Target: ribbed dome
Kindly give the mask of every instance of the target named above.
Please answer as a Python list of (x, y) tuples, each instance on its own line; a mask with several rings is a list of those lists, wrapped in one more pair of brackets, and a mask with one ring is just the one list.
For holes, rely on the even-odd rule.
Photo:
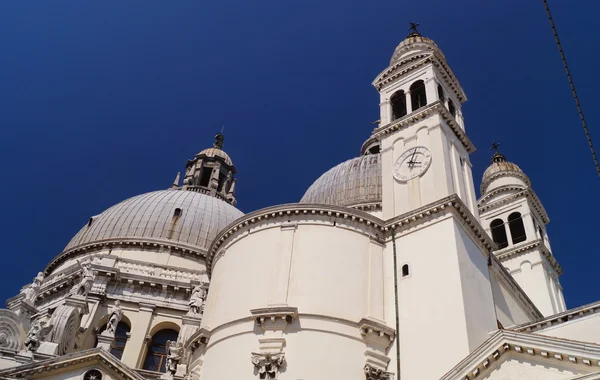
[(381, 161), (380, 154), (371, 154), (351, 159), (340, 164), (331, 169), (318, 178), (309, 188), (300, 201), (300, 203), (315, 203), (336, 205), (343, 206), (353, 206), (380, 203), (382, 199), (382, 182)]
[(481, 195), (484, 195), (494, 188), (505, 185), (512, 185), (529, 186), (530, 184), (529, 179), (521, 169), (519, 166), (511, 162), (505, 161), (505, 157), (497, 153), (496, 153), (493, 158), (492, 164), (486, 169), (482, 177), (482, 182), (480, 188)]
[(390, 61), (390, 66), (399, 61), (410, 53), (416, 51), (432, 52), (435, 51), (443, 57), (445, 57), (439, 48), (434, 41), (426, 37), (422, 36), (418, 34), (411, 34), (399, 44), (396, 48)]
[(80, 246), (96, 242), (116, 240), (123, 241), (131, 240), (149, 242), (165, 242), (169, 244), (202, 251), (207, 250), (215, 236), (227, 225), (244, 214), (241, 211), (221, 200), (201, 193), (181, 190), (166, 190), (146, 193), (128, 199), (91, 218), (88, 224), (79, 231), (66, 247), (64, 251)]
[(227, 165), (232, 166), (234, 166), (230, 157), (226, 152), (221, 149), (217, 148), (209, 148), (204, 150), (203, 150), (196, 155), (197, 156), (204, 156), (213, 158), (214, 157), (219, 157), (223, 159)]

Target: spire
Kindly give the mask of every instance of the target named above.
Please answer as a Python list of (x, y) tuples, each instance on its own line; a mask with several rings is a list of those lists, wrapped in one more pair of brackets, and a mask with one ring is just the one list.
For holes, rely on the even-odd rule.
[(179, 188), (180, 176), (181, 173), (179, 171), (176, 176), (172, 185), (171, 184), (171, 189), (177, 189)]
[(490, 150), (494, 150), (495, 152), (491, 159), (492, 163), (506, 162), (505, 156), (500, 153), (499, 150), (500, 144), (494, 141), (493, 140), (492, 146), (491, 144)]

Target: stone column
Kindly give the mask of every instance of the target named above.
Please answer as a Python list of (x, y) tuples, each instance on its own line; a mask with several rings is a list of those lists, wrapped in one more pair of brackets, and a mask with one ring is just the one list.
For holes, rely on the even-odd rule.
[(137, 368), (142, 359), (142, 355), (145, 355), (145, 341), (152, 318), (155, 306), (155, 305), (147, 303), (139, 303), (139, 310), (134, 321), (132, 321), (132, 325), (131, 336), (126, 345), (124, 351), (121, 361), (125, 364), (132, 368)]

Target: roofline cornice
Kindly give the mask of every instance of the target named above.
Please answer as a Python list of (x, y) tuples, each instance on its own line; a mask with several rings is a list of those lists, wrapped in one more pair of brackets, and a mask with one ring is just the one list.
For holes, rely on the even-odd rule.
[(508, 329), (513, 331), (532, 333), (545, 330), (547, 328), (553, 327), (557, 325), (582, 318), (599, 313), (600, 313), (600, 301), (596, 301), (596, 302), (585, 305), (560, 313), (544, 318), (537, 319), (536, 321), (522, 324)]
[[(477, 201), (479, 213), (482, 214), (496, 209), (514, 201), (516, 199), (524, 197), (531, 200), (531, 204), (533, 208), (540, 216), (544, 224), (548, 224), (550, 221), (549, 217), (539, 198), (535, 192), (531, 187), (525, 187), (517, 185), (505, 185), (499, 187), (484, 195)], [(518, 190), (519, 192), (500, 200), (486, 204), (484, 203), (497, 195), (512, 190)]]
[(214, 240), (207, 254), (207, 271), (210, 276), (214, 265), (222, 255), (221, 249), (229, 240), (238, 235), (261, 223), (285, 219), (296, 216), (321, 216), (350, 221), (362, 226), (373, 238), (382, 241), (393, 233), (398, 233), (422, 224), (437, 216), (449, 213), (453, 213), (463, 224), (473, 240), (477, 243), (485, 256), (489, 257), (496, 246), (471, 213), (468, 208), (457, 195), (454, 194), (386, 221), (364, 212), (347, 207), (317, 204), (286, 204), (267, 208), (253, 212), (242, 217), (232, 223), (220, 232)]
[(495, 256), (502, 262), (521, 256), (536, 250), (539, 250), (544, 257), (546, 258), (552, 267), (556, 272), (558, 276), (562, 275), (563, 269), (546, 246), (542, 240), (539, 239), (534, 241), (507, 248), (494, 252)]
[(529, 179), (523, 172), (514, 170), (504, 170), (497, 172), (486, 177), (484, 172), (484, 177), (480, 186), (480, 193), (482, 194), (486, 193), (488, 186), (495, 180), (499, 178), (509, 176), (518, 178), (524, 181), (527, 186), (530, 186), (531, 184)]
[(133, 237), (119, 237), (99, 240), (89, 243), (76, 246), (57, 255), (45, 268), (44, 272), (47, 276), (55, 267), (69, 259), (90, 253), (101, 249), (114, 248), (122, 248), (143, 247), (147, 249), (166, 249), (172, 252), (176, 252), (194, 259), (202, 258), (206, 258), (206, 251), (199, 248), (168, 240)]
[(450, 371), (439, 380), (470, 380), (478, 378), (484, 378), (490, 370), (494, 368), (493, 363), (498, 361), (506, 354), (529, 356), (536, 356), (542, 360), (549, 360), (566, 361), (573, 364), (579, 363), (588, 366), (600, 366), (600, 345), (586, 342), (579, 342), (558, 338), (533, 334), (525, 334), (513, 331), (499, 330)]
[(473, 153), (476, 149), (475, 147), (466, 134), (458, 124), (450, 113), (441, 101), (437, 100), (399, 119), (380, 127), (373, 129), (372, 136), (381, 140), (384, 136), (396, 131), (402, 130), (415, 124), (435, 113), (439, 114), (444, 122), (449, 126), (468, 153)]

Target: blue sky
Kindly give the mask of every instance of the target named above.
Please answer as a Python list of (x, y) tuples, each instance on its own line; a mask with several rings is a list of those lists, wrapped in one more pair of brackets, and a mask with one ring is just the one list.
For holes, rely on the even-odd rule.
[[(600, 186), (548, 24), (541, 0), (377, 1), (319, 0), (119, 1), (85, 2), (79, 1), (0, 1), (0, 162), (3, 178), (0, 226), (5, 269), (0, 284), (0, 300), (13, 296), (57, 255), (89, 217), (130, 196), (168, 187), (187, 159), (212, 144), (213, 135), (225, 124), (225, 150), (231, 155), (238, 170), (238, 207), (246, 212), (271, 205), (298, 201), (312, 182), (330, 167), (357, 155), (378, 116), (378, 94), (370, 83), (387, 64), (396, 45), (406, 36), (409, 20), (419, 21), (421, 32), (439, 44), (470, 99), (464, 106), (467, 133), (478, 148), (472, 156), (476, 184), (489, 163), (491, 140), (502, 142), (502, 152), (526, 171), (551, 218), (549, 233), (554, 253), (566, 272), (561, 278), (569, 308), (600, 299), (597, 271), (600, 261), (597, 241)], [(596, 71), (600, 35), (595, 27), (600, 4), (596, 0), (569, 1), (549, 0), (592, 133), (600, 147), (600, 110), (594, 103), (600, 83)]]

